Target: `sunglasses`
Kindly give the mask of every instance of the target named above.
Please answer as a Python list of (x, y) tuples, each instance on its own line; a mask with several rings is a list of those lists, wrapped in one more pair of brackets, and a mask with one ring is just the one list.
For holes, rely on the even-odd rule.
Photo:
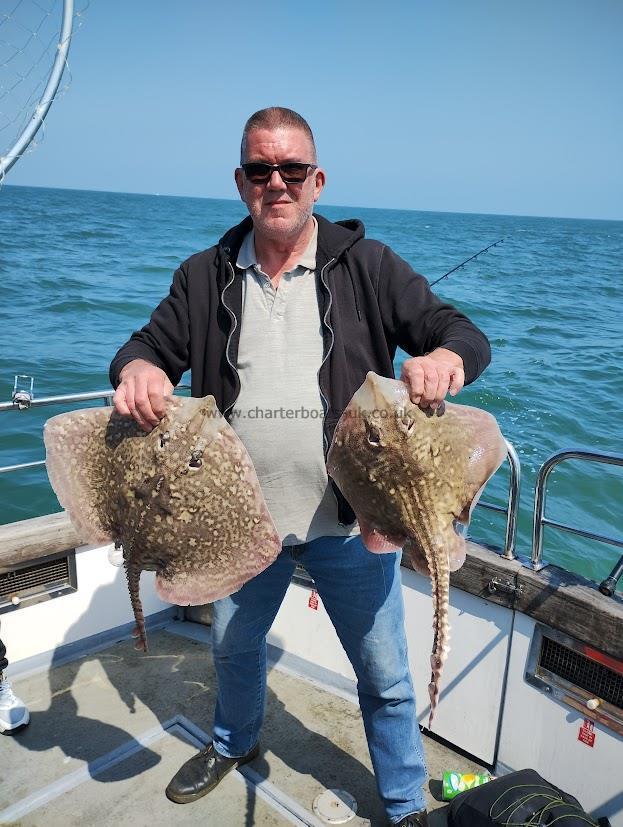
[(306, 179), (310, 169), (316, 169), (317, 165), (308, 163), (296, 162), (288, 162), (281, 164), (272, 165), (260, 162), (252, 162), (240, 164), (248, 181), (256, 184), (263, 183), (267, 183), (276, 169), (285, 184), (298, 184), (303, 183)]

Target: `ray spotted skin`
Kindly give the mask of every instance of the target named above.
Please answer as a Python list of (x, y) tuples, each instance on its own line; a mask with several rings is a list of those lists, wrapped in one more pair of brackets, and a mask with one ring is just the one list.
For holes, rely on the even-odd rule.
[(438, 701), (441, 672), (449, 650), (448, 598), (450, 572), (459, 568), (465, 560), (464, 530), (483, 487), (500, 465), (506, 454), (506, 446), (495, 419), (486, 412), (475, 408), (448, 403), (434, 412), (425, 412), (411, 402), (405, 383), (370, 373), (339, 420), (328, 456), (327, 469), (357, 513), (364, 543), (370, 551), (384, 552), (403, 547), (416, 570), (431, 577), (434, 639), (431, 657), (430, 706), (430, 727)]
[(123, 546), (123, 558), (141, 645), (146, 648), (143, 613), (139, 595), (139, 580), (142, 570), (156, 570), (156, 590), (162, 599), (180, 605), (195, 605), (213, 601), (237, 591), (243, 584), (267, 567), (277, 556), (282, 546), (260, 489), (253, 463), (238, 437), (221, 416), (211, 395), (202, 399), (173, 398), (168, 402), (166, 414), (155, 429), (146, 434), (136, 423), (108, 409), (97, 408), (60, 415), (47, 421), (44, 434), (49, 478), (59, 500), (86, 542), (114, 542)]

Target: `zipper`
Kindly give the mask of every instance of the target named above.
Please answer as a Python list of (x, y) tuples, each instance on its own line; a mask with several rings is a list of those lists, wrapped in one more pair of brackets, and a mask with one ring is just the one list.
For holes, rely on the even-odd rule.
[[(320, 281), (329, 294), (329, 302), (323, 318), (323, 322), (328, 329), (331, 335), (331, 340), (327, 351), (322, 360), (318, 373), (318, 385), (322, 403), (325, 414), (325, 422), (323, 422), (323, 445), (325, 460), (329, 447), (326, 432), (326, 417), (329, 406), (328, 401), (322, 390), (320, 379), (320, 373), (332, 350), (335, 338), (333, 329), (330, 324), (329, 317), (332, 304), (332, 295), (328, 284), (325, 280), (324, 275), (327, 269), (336, 259), (334, 257), (322, 267), (320, 274)], [(338, 525), (345, 527), (347, 525), (339, 520), (339, 515), (340, 509), (338, 499), (332, 485), (329, 482), (329, 488), (335, 501), (338, 515)]]
[[(326, 353), (323, 358), (318, 371), (318, 384), (326, 422), (326, 416), (328, 412), (328, 401), (322, 390), (320, 379), (320, 373), (332, 350), (334, 343), (334, 332), (329, 322), (329, 316), (332, 304), (332, 295), (328, 285), (324, 278), (327, 268), (337, 259), (333, 258), (322, 267), (320, 274), (320, 281), (327, 291), (329, 295), (329, 302), (323, 318), (323, 322), (330, 332), (331, 340)], [(325, 424), (323, 422), (323, 443), (325, 458), (328, 451), (328, 440), (326, 434)]]
[(224, 287), (221, 296), (221, 302), (230, 315), (233, 321), (233, 325), (227, 339), (225, 353), (227, 361), (234, 372), (237, 382), (238, 390), (233, 401), (223, 412), (223, 417), (226, 417), (228, 412), (232, 409), (239, 395), (241, 384), (239, 374), (237, 369), (232, 362), (229, 356), (229, 349), (232, 337), (238, 325), (238, 322), (235, 314), (225, 302), (225, 292), (231, 285), (235, 278), (235, 273), (230, 261), (226, 261), (231, 273), (231, 278)]

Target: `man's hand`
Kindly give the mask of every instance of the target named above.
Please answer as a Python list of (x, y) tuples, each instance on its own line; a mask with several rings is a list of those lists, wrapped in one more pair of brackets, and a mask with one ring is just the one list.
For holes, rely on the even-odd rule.
[(113, 402), (116, 409), (121, 415), (133, 417), (143, 430), (149, 432), (155, 427), (164, 415), (166, 408), (165, 397), (170, 396), (173, 390), (173, 386), (164, 371), (152, 364), (142, 359), (136, 359), (125, 365), (120, 373), (120, 383), (113, 397)]
[(425, 356), (409, 358), (403, 364), (400, 379), (407, 384), (411, 401), (423, 409), (430, 408), (436, 411), (448, 392), (454, 397), (463, 387), (465, 379), (462, 357), (452, 351), (442, 348), (438, 348)]

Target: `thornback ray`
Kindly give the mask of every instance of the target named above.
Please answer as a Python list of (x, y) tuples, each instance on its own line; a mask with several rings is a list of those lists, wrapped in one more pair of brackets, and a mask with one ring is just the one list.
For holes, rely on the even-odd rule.
[(372, 552), (390, 552), (402, 547), (417, 571), (430, 576), (433, 607), (433, 647), (431, 656), (430, 709), (429, 728), (438, 702), (440, 677), (449, 649), (448, 601), (450, 572), (460, 568), (465, 559), (465, 533), (471, 514), (486, 483), (506, 457), (506, 444), (494, 417), (481, 409), (446, 402), (435, 412), (423, 411), (411, 402), (405, 383), (369, 372), (337, 424), (327, 459), (327, 469), (355, 511), (365, 546)]
[(234, 592), (271, 564), (282, 548), (280, 540), (262, 494), (252, 460), (235, 432), (221, 415), (212, 396), (201, 399), (175, 397), (168, 399), (165, 416), (148, 435), (131, 419), (123, 417), (111, 408), (94, 408), (62, 414), (47, 421), (44, 431), (48, 476), (56, 494), (85, 543), (113, 542), (122, 547), (131, 600), (142, 646), (146, 648), (143, 613), (139, 595), (140, 571), (156, 570), (156, 591), (163, 600), (180, 605), (197, 605), (217, 600)]

